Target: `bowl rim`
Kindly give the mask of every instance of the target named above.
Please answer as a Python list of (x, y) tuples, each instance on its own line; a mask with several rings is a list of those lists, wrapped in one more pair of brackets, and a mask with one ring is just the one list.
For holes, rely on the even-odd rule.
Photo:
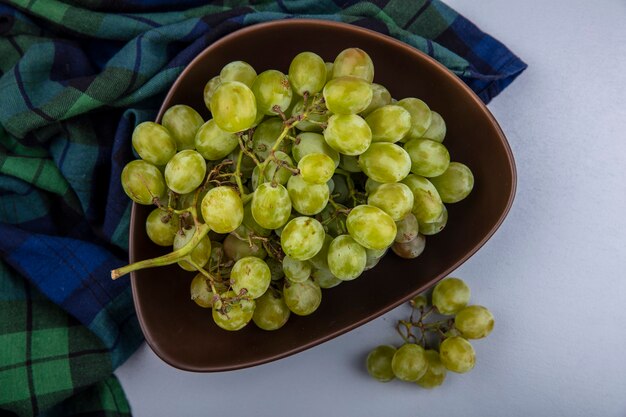
[[(409, 54), (418, 55), (428, 63), (438, 68), (453, 83), (467, 93), (474, 103), (493, 125), (504, 149), (510, 171), (511, 185), (506, 205), (494, 225), (473, 248), (453, 264), (409, 294), (362, 318), (342, 328), (291, 349), (269, 356), (232, 365), (196, 366), (185, 362), (162, 351), (154, 337), (152, 332), (144, 331), (146, 325), (139, 303), (136, 285), (136, 277), (133, 271), (130, 276), (133, 301), (141, 329), (147, 343), (155, 354), (166, 363), (180, 370), (196, 372), (215, 372), (235, 370), (259, 365), (287, 357), (323, 343), (357, 328), (387, 313), (438, 282), (464, 263), (480, 249), (500, 227), (509, 213), (515, 197), (517, 186), (517, 172), (514, 157), (509, 144), (498, 122), (480, 98), (455, 74), (442, 64), (427, 54), (401, 41), (384, 34), (352, 24), (336, 21), (306, 18), (292, 18), (254, 24), (234, 31), (210, 44), (202, 51), (184, 68), (170, 88), (162, 103), (155, 120), (159, 122), (166, 110), (165, 106), (171, 99), (176, 89), (198, 61), (213, 50), (235, 38), (270, 27), (291, 26), (295, 24), (323, 26), (323, 27), (345, 29), (376, 38), (382, 42), (400, 48)], [(135, 261), (133, 230), (137, 219), (137, 203), (132, 203), (129, 231), (129, 255), (131, 263)]]

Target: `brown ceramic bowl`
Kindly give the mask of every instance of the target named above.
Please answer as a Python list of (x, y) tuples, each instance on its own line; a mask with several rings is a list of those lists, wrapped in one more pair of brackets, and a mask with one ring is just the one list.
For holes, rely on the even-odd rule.
[[(385, 257), (379, 265), (356, 280), (323, 292), (322, 304), (314, 314), (306, 317), (292, 316), (282, 329), (268, 333), (251, 324), (238, 332), (222, 331), (212, 321), (210, 311), (198, 307), (189, 298), (189, 284), (194, 275), (175, 266), (139, 271), (132, 274), (132, 285), (135, 305), (146, 340), (156, 354), (169, 364), (184, 370), (205, 372), (230, 370), (257, 365), (299, 352), (347, 332), (385, 313), (436, 283), (464, 262), (488, 240), (503, 221), (513, 201), (516, 182), (515, 166), (509, 145), (493, 116), (474, 93), (458, 78), (443, 66), (421, 52), (394, 39), (359, 27), (333, 22), (310, 20), (282, 20), (241, 29), (219, 40), (202, 52), (183, 72), (171, 88), (159, 112), (158, 121), (166, 109), (175, 104), (187, 104), (198, 110), (207, 119), (209, 115), (203, 102), (203, 86), (229, 62), (240, 59), (249, 63), (259, 72), (272, 68), (286, 72), (292, 58), (299, 52), (311, 50), (331, 62), (342, 49), (359, 46), (370, 55), (375, 65), (375, 81), (386, 86), (396, 99), (413, 96), (423, 99), (446, 120), (448, 132), (445, 141), (453, 160), (468, 164), (475, 176), (475, 186), (471, 195), (462, 202), (449, 205), (449, 222), (444, 232), (428, 238), (425, 252), (416, 260), (404, 260), (392, 254)], [(149, 242), (144, 226), (150, 207), (133, 205), (130, 238), (130, 260), (135, 261), (163, 254), (164, 250)]]

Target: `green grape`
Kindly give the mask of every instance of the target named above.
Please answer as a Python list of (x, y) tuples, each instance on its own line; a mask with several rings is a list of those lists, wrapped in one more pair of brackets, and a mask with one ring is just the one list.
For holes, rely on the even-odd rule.
[(429, 139), (440, 143), (444, 140), (446, 133), (446, 126), (445, 122), (439, 113), (431, 110), (432, 117), (430, 125), (426, 132), (423, 135), (423, 139)]
[[(192, 262), (199, 267), (204, 267), (207, 263), (211, 255), (211, 242), (208, 236), (204, 236), (193, 249), (187, 257), (190, 257)], [(175, 251), (186, 245), (193, 237), (196, 231), (195, 225), (188, 229), (184, 229), (175, 235), (173, 243), (173, 250)], [(188, 260), (182, 260), (177, 263), (183, 269), (189, 271), (194, 271), (198, 269), (193, 265)]]
[(427, 178), (411, 174), (401, 181), (410, 188), (414, 197), (414, 203), (412, 212), (420, 223), (430, 223), (436, 221), (441, 215), (443, 211), (443, 203), (434, 185)]
[(279, 71), (275, 70), (267, 70), (258, 75), (251, 87), (257, 102), (257, 110), (263, 114), (271, 116), (279, 114), (272, 108), (278, 105), (283, 112), (287, 110), (291, 102), (293, 93), (290, 84), (289, 80), (286, 75)]
[(372, 179), (368, 177), (365, 184), (365, 190), (368, 195), (372, 194), (382, 183), (379, 182)]
[(140, 157), (145, 161), (158, 166), (164, 165), (176, 154), (176, 142), (169, 130), (162, 126), (156, 123), (150, 121), (141, 123), (135, 127), (132, 136), (132, 146)]
[(389, 248), (386, 248), (382, 249), (366, 249), (366, 251), (367, 261), (370, 262), (374, 260), (378, 260), (382, 258), (387, 252)]
[[(277, 117), (273, 117), (264, 121), (255, 129), (252, 140), (254, 153), (263, 160), (268, 158), (271, 150), (277, 139), (283, 131), (284, 125), (281, 119)], [(276, 151), (281, 151), (287, 154), (291, 153), (291, 142), (283, 139)]]
[(397, 230), (396, 225), (392, 218), (382, 210), (376, 207), (368, 205), (359, 205), (351, 210), (346, 220), (346, 224), (349, 234), (361, 245), (369, 249), (383, 249), (391, 245), (395, 238)]
[(343, 281), (333, 275), (328, 269), (324, 268), (318, 269), (313, 269), (311, 276), (316, 284), (323, 289), (329, 289), (335, 287), (343, 282)]
[(325, 84), (333, 78), (333, 63), (327, 62), (325, 62), (326, 71), (326, 75)]
[(405, 343), (393, 355), (391, 363), (391, 367), (394, 375), (400, 380), (412, 382), (416, 381), (426, 373), (428, 365), (424, 349), (417, 344)]
[(428, 367), (426, 373), (421, 378), (416, 381), (417, 384), (424, 388), (433, 388), (442, 385), (445, 379), (447, 371), (440, 359), (439, 354), (437, 351), (430, 349), (425, 351), (425, 355), (428, 363)]
[(410, 214), (413, 206), (413, 195), (409, 187), (401, 183), (389, 183), (385, 184), (381, 184), (368, 198), (368, 204), (379, 208), (386, 212), (394, 221), (398, 222), (409, 214)]
[(320, 222), (312, 218), (306, 217), (297, 217), (288, 222), (281, 234), (281, 246), (286, 255), (294, 259), (303, 261), (312, 258), (322, 247), (324, 242), (325, 234), (323, 227)]
[(327, 183), (329, 190), (329, 194), (332, 195), (335, 187), (335, 185), (334, 181), (331, 177), (327, 182)]
[[(242, 181), (244, 180), (252, 174), (254, 168), (257, 166), (253, 159), (244, 153), (241, 164), (240, 171), (243, 175)], [(230, 166), (230, 171), (235, 172), (238, 159), (239, 155), (241, 151), (239, 147), (236, 147), (225, 159), (234, 162)]]
[(225, 262), (226, 258), (226, 254), (225, 253), (223, 244), (217, 241), (211, 240), (211, 251), (209, 261), (210, 267), (215, 267)]
[(142, 160), (135, 160), (128, 163), (124, 168), (121, 175), (121, 182), (124, 190), (128, 197), (138, 204), (149, 205), (153, 204), (154, 197), (162, 197), (165, 193), (165, 184), (162, 173), (158, 168), (151, 164)]
[(395, 144), (384, 142), (372, 143), (369, 147), (359, 158), (359, 165), (365, 174), (369, 177), (378, 182), (385, 183), (392, 183), (400, 181), (409, 174), (411, 166), (411, 161), (409, 156), (403, 148)]
[[(260, 167), (256, 166), (252, 172), (251, 183), (253, 189), (256, 190), (260, 184), (273, 181), (278, 184), (286, 184), (293, 174), (290, 170), (284, 167), (279, 167), (277, 163), (272, 159), (267, 160), (267, 165), (264, 170), (264, 180), (260, 181)], [(287, 154), (281, 151), (276, 151), (274, 155), (277, 159), (284, 162), (289, 166), (293, 166), (293, 161)]]
[(419, 308), (423, 308), (427, 306), (428, 306), (428, 301), (427, 297), (423, 294), (418, 294), (420, 295), (415, 296), (410, 302), (413, 307)]
[(372, 99), (369, 105), (361, 114), (364, 118), (365, 117), (377, 109), (387, 105), (390, 105), (392, 100), (391, 95), (387, 89), (383, 86), (379, 84), (373, 83), (371, 85), (373, 94)]
[(466, 339), (480, 339), (485, 337), (490, 334), (493, 329), (495, 321), (491, 312), (485, 307), (477, 305), (472, 305), (464, 308), (458, 312), (455, 318), (455, 326)]
[(374, 66), (372, 60), (366, 52), (358, 48), (348, 48), (339, 53), (334, 62), (333, 67), (333, 78), (348, 76), (360, 78), (370, 83), (373, 81), (374, 75)]
[(364, 271), (367, 271), (373, 268), (379, 263), (382, 258), (367, 258), (367, 261), (365, 265)]
[(471, 344), (465, 339), (458, 336), (446, 338), (441, 344), (439, 350), (440, 359), (444, 366), (449, 370), (458, 373), (465, 373), (474, 368), (476, 358), (474, 349)]
[(350, 235), (342, 235), (335, 238), (331, 243), (328, 252), (328, 263), (331, 273), (338, 278), (345, 281), (353, 280), (360, 276), (364, 270), (367, 258), (365, 248), (358, 243)]
[(213, 95), (217, 89), (221, 84), (221, 80), (220, 76), (215, 76), (209, 80), (206, 84), (204, 88), (203, 97), (205, 105), (209, 111), (211, 110), (210, 103), (211, 103), (211, 99)]
[(243, 61), (235, 61), (230, 63), (223, 67), (220, 73), (220, 78), (222, 82), (237, 81), (242, 83), (249, 87), (252, 86), (257, 74), (253, 67), (247, 63)]
[(310, 153), (301, 158), (298, 164), (298, 168), (302, 177), (302, 179), (309, 183), (316, 184), (323, 184), (328, 182), (333, 176), (335, 169), (335, 164), (331, 157), (322, 153)]
[(353, 156), (345, 155), (341, 154), (341, 161), (339, 165), (343, 170), (353, 173), (363, 172), (358, 162), (358, 156)]
[(238, 148), (238, 140), (235, 134), (226, 132), (219, 128), (213, 118), (202, 125), (198, 130), (195, 137), (194, 142), (196, 149), (206, 160), (217, 161), (222, 159)]
[(291, 313), (285, 302), (282, 294), (277, 291), (268, 290), (266, 293), (256, 300), (256, 307), (252, 319), (257, 326), (262, 329), (267, 331), (276, 330), (280, 328), (286, 324)]
[(216, 301), (213, 306), (212, 315), (214, 322), (221, 328), (225, 330), (232, 331), (239, 330), (249, 323), (252, 319), (256, 305), (255, 300), (243, 299), (233, 302), (228, 302), (225, 306), (223, 298), (231, 299), (237, 295), (233, 291), (229, 291), (222, 295), (222, 299)]
[(371, 351), (368, 355), (366, 361), (366, 369), (370, 376), (381, 382), (387, 382), (395, 378), (391, 365), (393, 357), (397, 351), (395, 347), (387, 345), (380, 345)]
[(348, 203), (350, 196), (350, 189), (347, 180), (345, 176), (340, 174), (333, 175), (334, 189), (332, 192), (333, 199), (336, 203), (343, 204)]
[(306, 155), (314, 153), (321, 153), (329, 156), (333, 161), (336, 168), (340, 162), (340, 157), (339, 153), (329, 146), (321, 134), (313, 133), (301, 133), (296, 137), (300, 141), (292, 146), (292, 154), (295, 162), (299, 162)]
[(457, 313), (467, 305), (469, 301), (471, 292), (465, 282), (457, 278), (446, 278), (437, 284), (434, 289), (432, 296), (432, 303), (438, 310), (441, 314), (448, 315), (452, 315)]
[(174, 214), (171, 215), (167, 213), (159, 208), (155, 208), (148, 216), (146, 220), (146, 231), (148, 236), (152, 242), (160, 246), (170, 246), (174, 243), (174, 238), (179, 228), (179, 220), (178, 215)]
[(411, 172), (425, 177), (435, 177), (444, 173), (448, 167), (450, 160), (450, 156), (448, 151), (445, 146), (440, 143), (426, 139), (411, 139), (405, 143), (404, 148), (410, 157), (411, 161)]
[(419, 226), (420, 233), (427, 235), (433, 235), (438, 233), (444, 229), (447, 223), (448, 217), (448, 213), (447, 209), (444, 204), (443, 210), (440, 216), (436, 221), (429, 223), (420, 223)]
[(288, 75), (295, 92), (301, 96), (306, 92), (312, 95), (322, 90), (326, 80), (326, 66), (322, 58), (317, 54), (310, 52), (302, 52), (293, 59), (290, 65)]
[(237, 261), (243, 258), (252, 256), (261, 259), (266, 258), (267, 252), (259, 241), (255, 240), (248, 241), (240, 239), (233, 234), (229, 234), (224, 241), (223, 246), (224, 252), (227, 258)]
[(411, 114), (405, 109), (398, 105), (386, 105), (371, 112), (365, 119), (372, 132), (372, 142), (389, 142), (394, 143), (399, 141), (407, 134), (411, 127)]
[(211, 99), (210, 106), (213, 118), (218, 126), (223, 130), (229, 133), (234, 133), (246, 130), (253, 126), (257, 120), (257, 106), (255, 96), (251, 89), (243, 83), (236, 81), (223, 81), (214, 93)]
[(339, 115), (353, 115), (366, 109), (369, 105), (372, 99), (373, 92), (370, 84), (362, 79), (351, 77), (334, 78), (325, 85), (323, 90), (323, 94), (327, 108), (333, 113)]
[(272, 258), (266, 258), (265, 261), (270, 269), (271, 275), (271, 280), (273, 281), (277, 281), (283, 279), (285, 275), (283, 269), (283, 267), (282, 262)]
[(176, 142), (176, 146), (178, 150), (191, 149), (195, 149), (194, 140), (197, 130), (203, 125), (204, 121), (201, 115), (195, 110), (189, 106), (185, 105), (176, 105), (169, 108), (164, 114), (162, 120), (162, 124), (170, 133)]
[(470, 169), (464, 164), (456, 162), (451, 162), (444, 173), (436, 177), (430, 179), (440, 195), (443, 202), (448, 203), (455, 203), (460, 201), (467, 197), (473, 189), (474, 183), (474, 178)]
[(307, 280), (303, 282), (293, 283), (286, 281), (283, 290), (284, 300), (290, 311), (299, 316), (304, 316), (312, 314), (320, 305), (322, 297), (322, 293), (320, 288), (316, 283), (311, 280)]
[[(345, 225), (346, 214), (348, 210), (345, 206), (335, 203), (336, 207), (332, 205), (328, 205), (315, 217), (322, 222), (327, 233), (332, 236), (338, 236), (343, 234), (347, 234), (347, 229)], [(336, 211), (338, 210), (343, 210), (343, 213)]]
[(324, 137), (329, 146), (335, 150), (345, 155), (352, 155), (350, 156), (360, 155), (368, 149), (371, 143), (371, 130), (365, 121), (359, 115), (334, 115), (329, 118), (327, 127), (324, 131)]
[(411, 128), (404, 138), (407, 140), (421, 138), (430, 126), (432, 118), (432, 115), (428, 105), (421, 100), (416, 98), (406, 98), (397, 102), (398, 105), (406, 109), (411, 115)]
[[(302, 131), (311, 132), (322, 132), (322, 127), (319, 123), (326, 123), (328, 119), (329, 115), (327, 112), (321, 113), (317, 111), (310, 111), (305, 119), (302, 120), (297, 123), (297, 128)], [(294, 105), (290, 113), (291, 117), (295, 117), (304, 114), (304, 99), (299, 99)]]
[(263, 260), (253, 256), (249, 256), (239, 259), (233, 266), (230, 276), (232, 288), (236, 294), (242, 294), (242, 291), (245, 290), (245, 295), (255, 299), (264, 294), (268, 288), (271, 281), (271, 273), (269, 268)]
[(202, 215), (207, 225), (213, 230), (218, 233), (229, 233), (236, 229), (243, 221), (244, 211), (242, 200), (239, 195), (233, 188), (226, 186), (219, 186), (208, 191), (201, 203), (201, 209)]
[(405, 217), (398, 221), (396, 221), (397, 228), (397, 232), (395, 240), (396, 243), (407, 243), (413, 240), (418, 235), (419, 229), (419, 225), (417, 219), (412, 213), (408, 213)]
[(208, 308), (212, 307), (213, 303), (213, 298), (214, 294), (209, 287), (206, 281), (206, 278), (203, 274), (199, 273), (191, 280), (190, 289), (191, 299), (199, 306), (203, 308)]
[(263, 237), (267, 237), (271, 234), (271, 230), (263, 227), (258, 224), (254, 218), (252, 214), (252, 210), (251, 203), (249, 203), (244, 206), (244, 215), (242, 223), (239, 227), (235, 229), (234, 233), (246, 240), (251, 237), (258, 236)]
[(251, 206), (252, 214), (256, 222), (262, 227), (269, 229), (275, 229), (286, 224), (290, 216), (292, 207), (288, 191), (283, 185), (279, 184), (264, 183), (259, 186), (254, 193)]
[(191, 150), (184, 150), (175, 154), (166, 165), (165, 170), (165, 180), (168, 187), (173, 191), (179, 194), (184, 194), (192, 192), (201, 185), (205, 178), (206, 172), (206, 161), (197, 151)]
[(412, 259), (416, 258), (423, 253), (425, 248), (426, 240), (422, 234), (418, 234), (415, 238), (410, 241), (403, 243), (396, 242), (392, 245), (392, 249), (395, 254), (405, 259)]
[(285, 275), (289, 281), (294, 282), (301, 282), (305, 281), (310, 277), (312, 268), (311, 269), (311, 264), (307, 261), (302, 261), (294, 259), (288, 256), (284, 256), (282, 263), (283, 269)]
[(305, 181), (300, 174), (290, 178), (287, 184), (287, 188), (293, 208), (298, 212), (305, 215), (314, 215), (322, 211), (327, 204), (329, 199), (329, 189), (327, 184), (312, 184)]
[(328, 253), (331, 243), (333, 239), (330, 235), (326, 234), (324, 240), (322, 247), (318, 253), (308, 261), (314, 268), (319, 269), (324, 269), (329, 270), (328, 262), (327, 257), (328, 259)]

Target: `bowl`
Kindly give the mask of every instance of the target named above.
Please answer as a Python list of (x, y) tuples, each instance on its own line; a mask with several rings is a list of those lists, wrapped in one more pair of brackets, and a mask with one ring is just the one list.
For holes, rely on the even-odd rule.
[[(190, 300), (189, 285), (194, 274), (173, 266), (138, 271), (131, 274), (134, 301), (140, 324), (148, 344), (159, 357), (176, 368), (201, 372), (224, 371), (257, 365), (300, 352), (345, 333), (385, 313), (436, 283), (464, 262), (490, 238), (503, 221), (513, 201), (516, 183), (514, 160), (506, 139), (494, 118), (482, 102), (457, 76), (425, 54), (401, 42), (381, 34), (351, 25), (328, 21), (293, 19), (255, 25), (237, 31), (216, 41), (196, 57), (181, 74), (168, 92), (157, 118), (159, 122), (166, 109), (175, 104), (186, 104), (196, 108), (206, 120), (210, 116), (203, 102), (203, 86), (226, 64), (235, 60), (245, 60), (259, 72), (272, 68), (286, 72), (293, 57), (301, 51), (312, 51), (331, 62), (342, 49), (358, 46), (370, 55), (375, 65), (375, 82), (385, 85), (395, 98), (418, 97), (443, 116), (447, 124), (447, 135), (444, 142), (454, 160), (467, 164), (476, 176), (473, 193), (460, 203), (448, 205), (449, 219), (446, 229), (437, 235), (427, 237), (425, 252), (415, 260), (405, 260), (390, 254), (374, 268), (355, 280), (324, 291), (321, 307), (307, 318), (292, 315), (285, 327), (269, 333), (251, 325), (235, 333), (222, 330), (212, 322), (210, 310), (200, 308)], [(132, 210), (130, 230), (130, 261), (134, 262), (163, 254), (166, 250), (151, 243), (145, 232), (145, 220), (152, 207), (134, 205)]]

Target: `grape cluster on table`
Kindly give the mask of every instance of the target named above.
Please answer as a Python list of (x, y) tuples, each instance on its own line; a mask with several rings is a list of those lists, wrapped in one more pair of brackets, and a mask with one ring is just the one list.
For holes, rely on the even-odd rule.
[(125, 165), (121, 180), (125, 192), (135, 203), (158, 206), (147, 216), (146, 233), (156, 245), (171, 246), (174, 252), (111, 271), (114, 278), (135, 270), (177, 263), (183, 269), (197, 273), (191, 282), (191, 297), (200, 307), (211, 308), (215, 324), (226, 330), (239, 330), (252, 320), (260, 328), (273, 331), (285, 325), (291, 313), (304, 316), (313, 313), (321, 304), (323, 290), (357, 278), (380, 261), (389, 248), (407, 260), (419, 256), (425, 248), (425, 236), (440, 232), (446, 225), (448, 214), (444, 203), (455, 203), (468, 196), (475, 180), (468, 166), (452, 161), (443, 143), (447, 128), (442, 117), (419, 98), (409, 97), (396, 101), (384, 86), (374, 83), (374, 64), (366, 52), (357, 48), (344, 49), (331, 64), (312, 52), (302, 52), (293, 58), (286, 74), (273, 69), (258, 74), (252, 66), (240, 60), (228, 64), (199, 91), (213, 117), (206, 122), (194, 108), (178, 104), (165, 111), (161, 123), (145, 122), (138, 125), (132, 136), (132, 146), (140, 158)]

